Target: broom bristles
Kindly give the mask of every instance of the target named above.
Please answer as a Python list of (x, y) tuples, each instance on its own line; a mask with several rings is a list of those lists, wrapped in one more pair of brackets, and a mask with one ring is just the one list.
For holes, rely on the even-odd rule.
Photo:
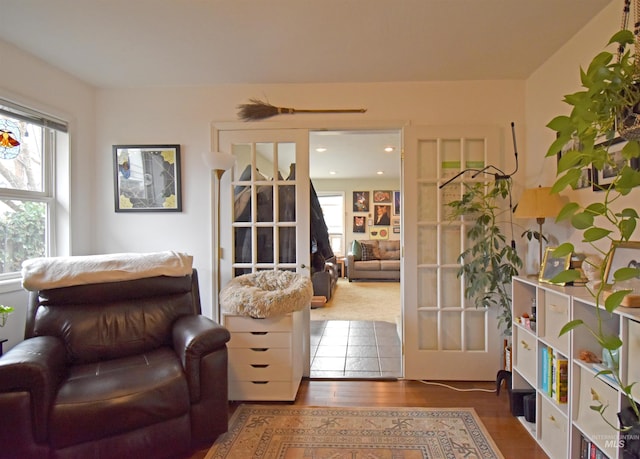
[(269, 103), (261, 101), (257, 99), (250, 99), (249, 103), (238, 105), (239, 112), (238, 114), (240, 118), (246, 121), (250, 121), (264, 119), (283, 113), (293, 113), (294, 109), (283, 108), (277, 107)]
[(281, 114), (308, 113), (362, 113), (366, 112), (366, 109), (343, 109), (321, 110), (305, 110), (283, 107), (278, 107), (266, 102), (260, 101), (259, 99), (251, 98), (247, 104), (240, 104), (237, 108), (239, 109), (238, 116), (245, 121), (254, 121), (269, 118)]

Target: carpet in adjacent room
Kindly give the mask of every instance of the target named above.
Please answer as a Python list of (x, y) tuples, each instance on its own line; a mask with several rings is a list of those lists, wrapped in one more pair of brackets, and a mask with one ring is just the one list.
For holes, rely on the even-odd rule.
[(418, 408), (303, 407), (274, 405), (257, 405), (243, 404), (235, 411), (230, 422), (229, 432), (219, 437), (204, 459), (259, 459), (276, 458), (291, 459), (349, 457), (392, 458), (473, 458), (496, 459), (503, 458), (473, 408), (440, 409)]

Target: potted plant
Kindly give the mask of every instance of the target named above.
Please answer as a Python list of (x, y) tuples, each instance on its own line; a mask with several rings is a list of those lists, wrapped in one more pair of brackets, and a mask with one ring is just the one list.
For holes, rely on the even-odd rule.
[[(565, 96), (564, 101), (571, 106), (571, 114), (554, 118), (547, 126), (557, 132), (557, 139), (548, 150), (546, 157), (555, 157), (562, 146), (571, 140), (581, 146), (563, 154), (558, 163), (558, 177), (551, 192), (557, 192), (577, 183), (584, 167), (589, 167), (600, 174), (606, 168), (614, 172), (607, 185), (594, 184), (594, 189), (601, 191), (592, 195), (599, 198), (586, 206), (572, 201), (565, 205), (555, 221), (569, 220), (575, 229), (582, 232), (583, 240), (602, 256), (605, 266), (613, 252), (613, 241), (627, 241), (633, 236), (639, 217), (634, 207), (620, 208), (620, 198), (629, 194), (640, 182), (640, 172), (630, 165), (640, 157), (640, 145), (635, 135), (637, 120), (629, 120), (629, 116), (634, 116), (640, 101), (636, 57), (626, 47), (636, 42), (633, 32), (622, 30), (613, 36), (609, 44), (618, 43), (618, 58), (609, 52), (602, 52), (593, 59), (586, 71), (581, 70), (582, 91)], [(618, 335), (607, 334), (601, 326), (602, 316), (616, 310), (631, 290), (608, 290), (603, 271), (599, 270), (600, 282), (586, 287), (596, 302), (597, 326), (590, 327), (578, 319), (566, 324), (560, 332), (564, 334), (578, 327), (586, 327), (612, 362), (611, 367), (597, 374), (611, 374), (628, 400), (633, 422), (625, 421), (621, 427), (610, 424), (613, 429), (627, 430), (637, 428), (640, 410), (630, 390), (635, 382), (621, 380), (618, 349), (624, 344)], [(628, 141), (621, 150), (623, 163), (615, 163), (609, 152), (613, 139), (620, 135)], [(625, 267), (614, 272), (614, 283), (621, 283), (640, 275), (640, 269)], [(568, 282), (580, 278), (578, 270), (567, 270), (555, 277), (552, 282)], [(573, 244), (565, 243), (556, 248), (555, 255), (562, 256), (574, 251)], [(596, 399), (591, 408), (602, 414), (608, 408)]]
[(472, 217), (473, 221), (467, 232), (467, 236), (473, 244), (459, 255), (458, 260), (461, 265), (457, 275), (464, 276), (465, 284), (464, 292), (465, 298), (474, 300), (476, 308), (498, 306), (498, 326), (506, 337), (511, 335), (511, 280), (522, 266), (522, 261), (502, 231), (500, 216), (507, 211), (498, 204), (509, 196), (511, 183), (509, 180), (497, 180), (491, 184), (479, 183), (465, 184), (465, 190), (460, 200), (456, 200), (446, 204), (452, 208), (451, 218)]
[(14, 310), (14, 308), (9, 306), (0, 305), (0, 327), (4, 327), (8, 318), (9, 314), (11, 314)]

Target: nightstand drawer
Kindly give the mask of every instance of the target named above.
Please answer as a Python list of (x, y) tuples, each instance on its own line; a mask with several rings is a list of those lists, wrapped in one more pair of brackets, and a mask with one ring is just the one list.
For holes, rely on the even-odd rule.
[(569, 320), (569, 298), (551, 291), (544, 291), (544, 334), (542, 338), (553, 347), (560, 351), (563, 355), (568, 355), (569, 343), (569, 333), (559, 337), (560, 330)]
[(267, 364), (237, 364), (229, 367), (229, 373), (228, 377), (229, 381), (234, 381), (233, 384), (238, 381), (291, 381), (291, 369), (290, 365)]
[(227, 345), (230, 348), (291, 348), (291, 333), (285, 332), (264, 332), (235, 332), (231, 334), (231, 338)]
[(255, 319), (247, 316), (227, 315), (223, 314), (222, 318), (223, 324), (230, 332), (257, 332), (266, 331), (270, 332), (283, 331), (291, 331), (293, 324), (292, 314), (289, 314), (262, 319)]
[(534, 336), (518, 327), (513, 327), (514, 333), (514, 345), (517, 349), (515, 354), (516, 358), (514, 364), (515, 367), (518, 372), (527, 379), (530, 384), (535, 387), (536, 367), (538, 360), (537, 355), (536, 340)]
[(544, 448), (552, 458), (563, 458), (568, 457), (568, 438), (567, 434), (568, 424), (568, 419), (554, 406), (545, 398), (541, 396), (541, 407), (539, 415), (540, 421), (540, 427), (541, 443)]
[(291, 350), (287, 348), (228, 348), (228, 359), (230, 366), (258, 364), (279, 365), (286, 365), (291, 367), (292, 361)]

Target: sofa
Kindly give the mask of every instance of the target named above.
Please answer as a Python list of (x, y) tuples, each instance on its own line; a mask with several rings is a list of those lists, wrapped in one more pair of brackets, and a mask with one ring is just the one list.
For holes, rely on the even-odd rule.
[(354, 240), (346, 259), (346, 269), (349, 282), (356, 280), (400, 280), (400, 240)]
[(5, 420), (0, 429), (0, 458), (96, 458), (151, 457), (156, 458), (183, 457), (198, 447), (212, 443), (220, 434), (226, 432), (228, 423), (227, 342), (231, 336), (225, 328), (202, 315), (197, 273), (194, 269), (190, 275), (174, 277), (164, 275), (124, 281), (97, 283), (30, 291), (24, 340), (0, 357), (0, 419)]

